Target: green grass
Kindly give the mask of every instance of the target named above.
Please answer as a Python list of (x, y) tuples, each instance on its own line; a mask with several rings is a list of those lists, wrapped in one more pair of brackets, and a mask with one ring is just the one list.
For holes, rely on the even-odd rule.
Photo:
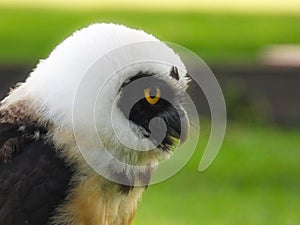
[(300, 224), (300, 197), (299, 193), (300, 185), (300, 147), (299, 131), (287, 130), (262, 126), (253, 126), (230, 124), (227, 133), (222, 149), (216, 160), (208, 170), (203, 173), (198, 172), (197, 168), (199, 163), (204, 142), (200, 145), (199, 150), (182, 171), (170, 179), (162, 183), (151, 186), (144, 194), (143, 199), (139, 206), (137, 215), (133, 225), (197, 225), (201, 224), (210, 225), (264, 225), (268, 224), (277, 225)]
[(118, 11), (114, 10), (106, 11), (97, 10), (83, 11), (69, 11), (57, 10), (0, 8), (0, 27), (1, 31), (0, 40), (1, 51), (0, 52), (0, 62), (12, 64), (21, 63), (29, 63), (34, 64), (41, 58), (45, 58), (55, 46), (75, 30), (95, 22), (110, 22), (126, 24), (131, 27), (143, 29), (163, 40), (176, 43), (191, 49), (202, 57), (210, 62), (224, 63), (227, 62), (243, 62), (245, 61), (254, 62), (259, 51), (266, 45), (270, 44), (293, 43), (300, 44), (300, 16), (251, 14), (247, 15), (229, 13), (173, 12), (129, 11)]

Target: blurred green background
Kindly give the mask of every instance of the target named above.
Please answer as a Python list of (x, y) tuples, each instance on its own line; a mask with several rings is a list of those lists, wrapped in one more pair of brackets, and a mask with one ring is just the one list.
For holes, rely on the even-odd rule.
[(0, 16), (0, 21), (1, 33), (0, 40), (1, 46), (0, 59), (2, 63), (35, 63), (40, 58), (45, 58), (57, 44), (74, 32), (75, 30), (96, 22), (107, 22), (120, 23), (135, 28), (141, 29), (153, 34), (162, 40), (179, 44), (188, 48), (195, 52), (209, 63), (222, 63), (255, 62), (258, 53), (268, 44), (292, 44), (300, 42), (300, 15), (285, 15), (256, 13), (250, 14), (244, 14), (241, 12), (214, 12), (178, 11), (126, 10), (93, 10), (87, 9), (82, 11), (76, 10), (50, 9), (28, 9), (7, 7), (1, 9)]
[[(193, 157), (181, 171), (169, 180), (149, 187), (140, 204), (134, 225), (194, 225), (203, 224), (207, 225), (260, 224), (265, 225), (300, 224), (300, 148), (299, 129), (300, 125), (299, 102), (299, 71), (296, 53), (296, 64), (287, 66), (265, 65), (263, 58), (266, 47), (272, 45), (300, 45), (300, 8), (299, 1), (219, 1), (213, 3), (206, 1), (189, 1), (185, 3), (168, 0), (160, 6), (159, 1), (141, 3), (136, 1), (122, 1), (105, 1), (101, 3), (92, 1), (52, 1), (0, 1), (0, 68), (3, 91), (8, 89), (7, 79), (15, 80), (27, 75), (22, 68), (33, 68), (40, 58), (46, 58), (53, 48), (75, 30), (96, 22), (108, 22), (119, 23), (151, 33), (162, 40), (179, 44), (190, 49), (199, 55), (217, 74), (226, 99), (229, 117), (227, 132), (220, 154), (208, 170), (203, 173), (198, 172), (198, 165), (209, 135), (209, 122), (204, 119), (198, 148)], [(17, 78), (13, 77), (15, 72), (23, 74)]]

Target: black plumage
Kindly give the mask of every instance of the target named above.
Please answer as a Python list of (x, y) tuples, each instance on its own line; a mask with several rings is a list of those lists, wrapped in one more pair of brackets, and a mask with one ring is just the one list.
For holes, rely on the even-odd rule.
[[(9, 124), (0, 124), (0, 146), (2, 153), (9, 148), (8, 140), (13, 140), (12, 144), (18, 147), (17, 151), (14, 151), (11, 157), (6, 163), (0, 159), (0, 225), (42, 225), (47, 224), (48, 219), (53, 215), (55, 208), (65, 199), (72, 174), (71, 170), (65, 165), (64, 161), (57, 156), (56, 149), (50, 144), (45, 142), (42, 138), (38, 139), (34, 139), (33, 135), (37, 132), (44, 132), (39, 129), (31, 127), (28, 129), (21, 129), (17, 126)], [(8, 145), (6, 149), (2, 148), (5, 144)], [(15, 143), (20, 141), (23, 143)]]

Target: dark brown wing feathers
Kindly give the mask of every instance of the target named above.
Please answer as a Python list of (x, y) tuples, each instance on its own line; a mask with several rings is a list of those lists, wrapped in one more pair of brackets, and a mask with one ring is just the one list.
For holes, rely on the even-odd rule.
[(62, 203), (66, 196), (72, 174), (71, 170), (65, 164), (63, 160), (56, 156), (56, 150), (51, 144), (47, 143), (42, 139), (46, 131), (42, 128), (32, 127), (21, 127), (11, 124), (0, 124), (0, 216), (0, 225), (42, 225), (47, 224), (48, 219), (53, 215), (57, 206)]

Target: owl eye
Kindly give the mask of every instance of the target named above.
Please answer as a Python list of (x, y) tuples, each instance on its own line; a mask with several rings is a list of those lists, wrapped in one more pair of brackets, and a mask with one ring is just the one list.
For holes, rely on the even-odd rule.
[(156, 87), (152, 89), (148, 88), (144, 89), (144, 95), (146, 100), (149, 104), (154, 105), (158, 102), (161, 96), (160, 89)]

